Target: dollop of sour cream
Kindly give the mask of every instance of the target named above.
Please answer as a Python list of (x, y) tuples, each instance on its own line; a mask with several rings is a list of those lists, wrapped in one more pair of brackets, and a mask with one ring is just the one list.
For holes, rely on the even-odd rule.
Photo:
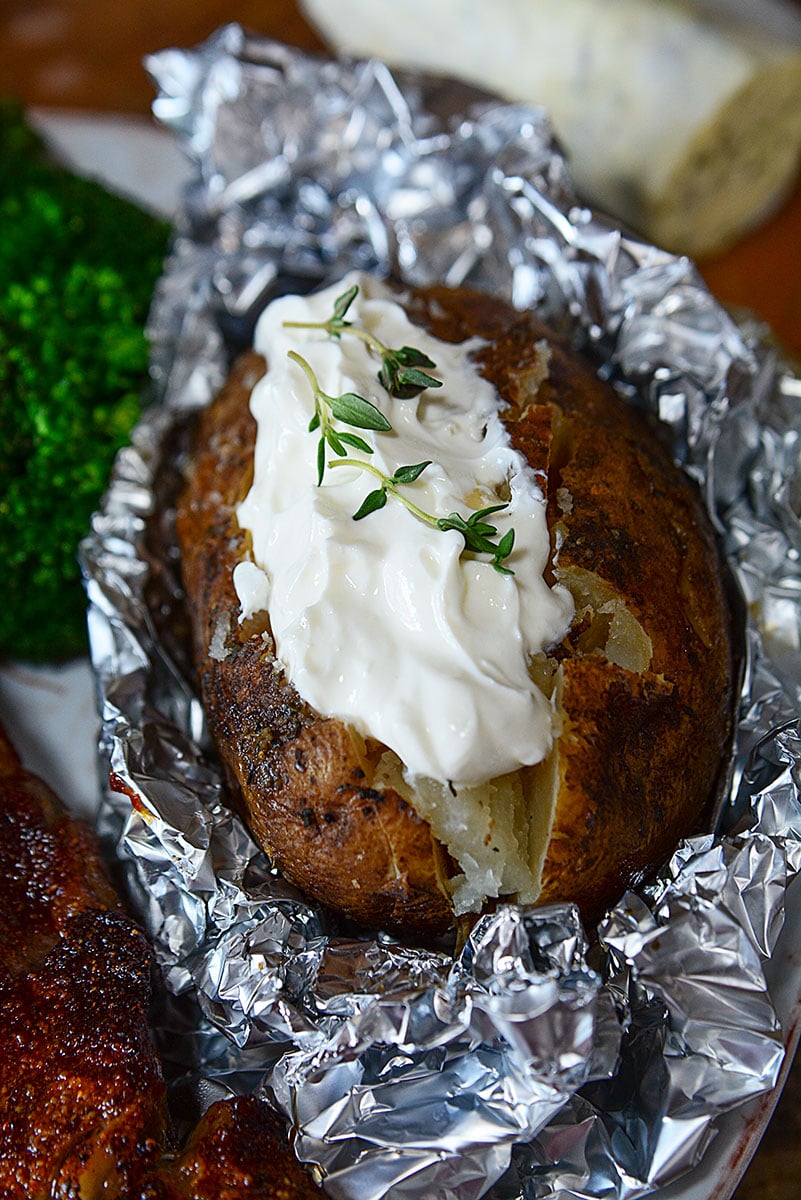
[[(336, 717), (395, 751), (409, 777), (422, 776), (459, 785), (476, 784), (545, 758), (556, 734), (554, 706), (530, 678), (531, 657), (563, 638), (573, 614), (573, 600), (562, 587), (549, 587), (543, 577), (550, 551), (545, 499), (533, 470), (513, 447), (501, 420), (499, 397), (470, 361), (475, 345), (443, 343), (412, 324), (386, 287), (369, 276), (356, 275), (311, 296), (285, 296), (271, 303), (257, 324), (254, 346), (268, 361), (268, 372), (252, 391), (251, 408), (258, 425), (252, 488), (237, 512), (240, 525), (252, 535), (252, 559), (236, 566), (234, 580), (244, 618), (268, 610), (278, 659), (301, 696), (322, 715)], [(431, 528), (391, 495), (383, 508), (356, 522), (352, 517), (378, 480), (357, 468), (327, 466), (321, 487), (317, 482), (318, 432), (308, 431), (315, 407), (312, 386), (302, 368), (287, 356), (292, 349), (304, 357), (327, 395), (353, 392), (371, 401), (390, 420), (392, 432), (355, 431), (336, 421), (337, 430), (358, 433), (373, 449), (371, 456), (349, 448), (349, 456), (366, 460), (390, 477), (400, 465), (432, 463), (404, 492), (422, 509), (438, 517), (508, 501), (508, 507), (492, 516), (499, 537), (514, 527), (515, 547), (505, 563), (515, 574), (500, 574), (488, 559), (465, 553), (462, 535)], [(392, 398), (378, 382), (379, 357), (360, 338), (286, 326), (286, 322), (326, 322), (337, 297), (355, 282), (360, 290), (346, 317), (391, 347), (416, 346), (435, 362), (430, 373), (443, 382), (412, 399)]]

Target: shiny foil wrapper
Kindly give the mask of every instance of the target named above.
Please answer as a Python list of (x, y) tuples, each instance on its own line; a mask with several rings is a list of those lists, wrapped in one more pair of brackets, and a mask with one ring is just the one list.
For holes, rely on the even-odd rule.
[[(447, 1198), (639, 1197), (660, 1191), (699, 1162), (723, 1112), (773, 1087), (784, 1055), (783, 1036), (773, 997), (788, 886), (801, 867), (799, 592), (801, 383), (784, 367), (759, 329), (733, 320), (706, 290), (692, 264), (644, 243), (580, 203), (543, 111), (506, 104), (439, 79), (392, 73), (379, 62), (320, 62), (228, 25), (195, 51), (167, 50), (147, 62), (160, 91), (153, 110), (176, 133), (196, 165), (152, 312), (153, 368), (158, 397), (118, 460), (105, 502), (82, 549), (90, 606), (90, 639), (102, 702), (103, 762), (112, 777), (100, 828), (116, 846), (172, 995), (163, 1033), (176, 1079), (202, 1101), (254, 1089), (284, 1110), (296, 1129), (296, 1151), (342, 1200), (433, 1196)], [(743, 680), (738, 736), (716, 832), (681, 844), (655, 883), (625, 896), (588, 940), (574, 907), (502, 908), (480, 920), (462, 951), (412, 948), (384, 936), (344, 932), (279, 877), (226, 804), (181, 633), (181, 589), (170, 530), (169, 482), (187, 415), (210, 399), (270, 297), (334, 280), (355, 266), (415, 283), (470, 284), (533, 308), (589, 355), (631, 402), (652, 408), (673, 428), (676, 456), (703, 488), (741, 592)]]

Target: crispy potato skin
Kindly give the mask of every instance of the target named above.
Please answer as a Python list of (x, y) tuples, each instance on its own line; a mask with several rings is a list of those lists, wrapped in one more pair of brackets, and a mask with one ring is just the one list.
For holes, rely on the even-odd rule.
[[(714, 537), (698, 495), (667, 455), (652, 424), (626, 404), (546, 328), (495, 299), (474, 293), (436, 288), (403, 296), (410, 317), (442, 340), (484, 339), (475, 360), (507, 406), (503, 414), (513, 442), (548, 480), (549, 524), (558, 549), (557, 574), (576, 569), (599, 576), (644, 628), (654, 646), (651, 666), (642, 676), (610, 662), (599, 652), (585, 654), (571, 635), (551, 653), (562, 669), (564, 729), (559, 744), (559, 799), (543, 874), (542, 901), (573, 900), (593, 920), (637, 877), (666, 858), (680, 837), (697, 830), (713, 795), (730, 734), (732, 695), (730, 624)], [(370, 789), (358, 748), (342, 723), (315, 714), (273, 664), (274, 649), (267, 618), (241, 626), (231, 574), (248, 547), (234, 510), (250, 488), (255, 427), (246, 399), (266, 365), (253, 353), (241, 359), (219, 397), (200, 417), (191, 470), (178, 509), (178, 534), (193, 628), (194, 652), (212, 733), (255, 836), (287, 877), (318, 900), (365, 924), (420, 934), (441, 932), (453, 919), (443, 882), (451, 866), (426, 825), (395, 792)], [(542, 382), (537, 344), (543, 338), (552, 349), (548, 377)]]
[[(371, 790), (357, 747), (341, 722), (320, 717), (273, 666), (274, 646), (267, 621), (239, 627), (239, 604), (232, 582), (232, 568), (244, 556), (248, 541), (236, 522), (235, 509), (250, 488), (255, 425), (247, 404), (248, 393), (264, 371), (264, 361), (251, 353), (240, 360), (222, 394), (201, 417), (193, 472), (177, 512), (185, 588), (191, 606), (195, 657), (209, 723), (231, 783), (241, 795), (250, 829), (288, 880), (326, 904), (365, 924), (435, 933), (449, 926), (452, 911), (440, 880), (442, 854), (428, 827), (396, 792)], [(225, 653), (210, 655), (209, 647), (225, 642)]]

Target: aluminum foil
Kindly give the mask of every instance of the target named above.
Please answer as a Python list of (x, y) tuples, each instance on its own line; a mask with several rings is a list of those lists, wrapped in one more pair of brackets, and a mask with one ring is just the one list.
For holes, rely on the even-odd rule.
[[(433, 78), (394, 74), (377, 62), (321, 62), (228, 25), (197, 50), (165, 50), (147, 63), (160, 91), (153, 110), (179, 137), (196, 166), (150, 321), (157, 400), (124, 450), (82, 553), (90, 604), (90, 639), (102, 704), (104, 765), (112, 774), (101, 827), (114, 841), (181, 1016), (164, 1017), (171, 1060), (203, 1099), (257, 1089), (290, 1116), (300, 1157), (315, 1165), (329, 1195), (349, 1200), (429, 1196), (460, 1198), (640, 1197), (680, 1179), (702, 1156), (724, 1111), (773, 1087), (783, 1055), (783, 1037), (770, 992), (789, 884), (801, 866), (799, 593), (801, 384), (779, 361), (760, 330), (735, 322), (708, 293), (691, 263), (643, 243), (579, 202), (543, 111), (505, 104)], [(418, 948), (369, 934), (346, 934), (277, 876), (225, 803), (182, 640), (181, 595), (170, 531), (169, 482), (187, 412), (208, 401), (269, 297), (334, 279), (355, 265), (415, 283), (469, 283), (531, 307), (574, 340), (630, 400), (656, 410), (674, 431), (676, 455), (703, 488), (746, 603), (741, 639), (744, 663), (740, 726), (717, 831), (681, 845), (655, 884), (621, 898), (589, 943), (574, 908), (504, 908), (480, 921), (463, 950)]]

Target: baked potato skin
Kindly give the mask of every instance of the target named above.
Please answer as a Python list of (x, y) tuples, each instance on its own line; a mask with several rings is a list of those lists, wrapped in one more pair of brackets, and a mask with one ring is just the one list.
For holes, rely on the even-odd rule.
[(267, 617), (239, 625), (239, 604), (232, 581), (233, 566), (245, 556), (249, 540), (237, 524), (235, 510), (250, 488), (255, 425), (246, 399), (265, 368), (264, 359), (248, 353), (238, 363), (220, 397), (200, 416), (193, 469), (178, 507), (177, 520), (184, 584), (192, 615), (193, 648), (210, 729), (219, 749), (234, 794), (242, 798), (244, 815), (254, 835), (287, 879), (319, 900), (361, 923), (390, 928), (411, 928), (421, 933), (436, 933), (448, 927), (453, 916), (444, 886), (443, 855), (428, 826), (396, 792), (371, 790), (360, 750), (341, 721), (320, 718), (274, 665), (274, 648)]
[[(475, 361), (508, 405), (504, 417), (513, 442), (548, 480), (549, 522), (557, 551), (555, 574), (569, 584), (571, 572), (590, 573), (618, 598), (649, 636), (654, 652), (649, 669), (639, 674), (582, 649), (578, 628), (552, 654), (560, 669), (564, 729), (558, 746), (559, 799), (543, 873), (542, 901), (574, 900), (591, 921), (620, 895), (630, 881), (665, 859), (679, 839), (699, 828), (711, 800), (730, 730), (732, 675), (728, 616), (714, 536), (697, 494), (663, 449), (650, 422), (630, 408), (536, 320), (482, 294), (436, 288), (403, 297), (410, 318), (443, 340), (485, 339)], [(240, 360), (223, 392), (199, 420), (192, 466), (178, 509), (178, 536), (193, 627), (194, 651), (210, 728), (252, 831), (285, 876), (314, 898), (364, 924), (419, 934), (439, 933), (453, 921), (445, 880), (453, 867), (427, 827), (396, 792), (370, 788), (370, 761), (342, 723), (316, 715), (276, 667), (267, 615), (242, 625), (231, 573), (249, 547), (234, 512), (250, 487), (255, 426), (246, 399), (266, 364), (252, 353)], [(551, 347), (547, 378), (542, 379), (541, 338)]]
[[(567, 583), (572, 570), (590, 572), (610, 586), (651, 639), (654, 657), (642, 677), (605, 660), (600, 654), (579, 655), (569, 641), (555, 652), (563, 671), (562, 703), (564, 726), (559, 749), (559, 800), (543, 872), (540, 902), (573, 899), (592, 920), (618, 899), (631, 881), (666, 860), (680, 839), (699, 830), (708, 816), (732, 732), (733, 678), (731, 627), (716, 539), (699, 494), (669, 457), (659, 425), (628, 406), (584, 364), (528, 316), (518, 316), (482, 297), (434, 289), (424, 302), (448, 314), (432, 331), (445, 340), (461, 340), (484, 328), (490, 343), (476, 358), (510, 406), (504, 418), (512, 440), (534, 466), (548, 470), (549, 526), (559, 545), (556, 574)], [(538, 384), (535, 406), (528, 407), (533, 345), (546, 335), (552, 350), (547, 379)], [(559, 506), (562, 489), (573, 499), (568, 513)]]

